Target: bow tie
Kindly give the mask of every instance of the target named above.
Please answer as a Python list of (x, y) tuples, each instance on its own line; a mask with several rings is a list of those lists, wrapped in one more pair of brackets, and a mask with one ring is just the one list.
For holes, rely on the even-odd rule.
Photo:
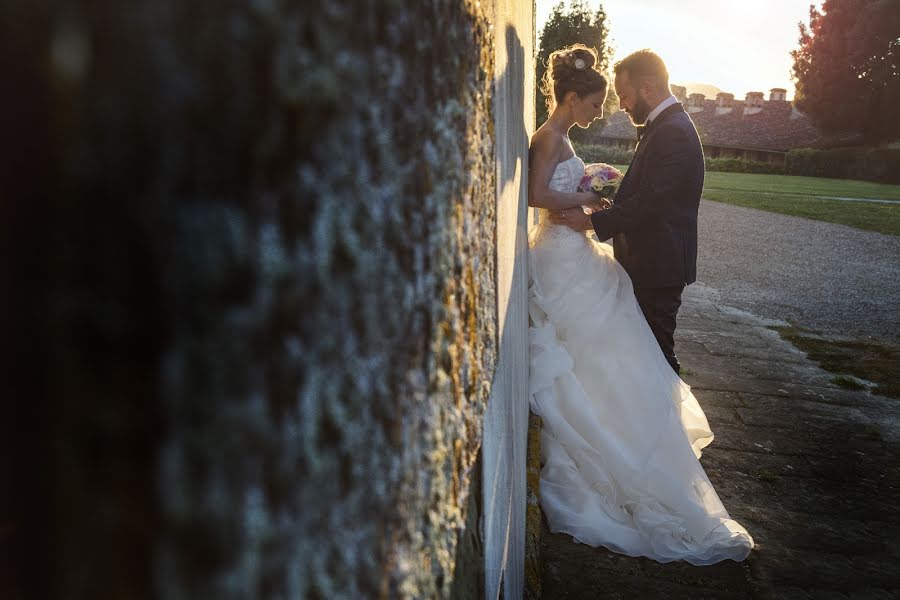
[(646, 125), (639, 125), (641, 126), (636, 126), (637, 138), (638, 142), (642, 139), (645, 134), (647, 128)]

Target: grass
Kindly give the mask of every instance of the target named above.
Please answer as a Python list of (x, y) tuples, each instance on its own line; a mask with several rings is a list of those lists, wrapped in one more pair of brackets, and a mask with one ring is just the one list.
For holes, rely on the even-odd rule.
[(781, 175), (768, 175), (720, 172), (706, 172), (704, 190), (720, 190), (802, 196), (828, 196), (893, 200), (900, 200), (900, 185), (883, 184), (865, 181)]
[(873, 393), (893, 398), (900, 399), (900, 346), (869, 340), (832, 340), (824, 338), (804, 329), (788, 326), (789, 327), (771, 327), (825, 369), (838, 375), (831, 381), (836, 385), (848, 389), (860, 389), (865, 387), (847, 375), (875, 383)]
[[(777, 175), (766, 175), (720, 172), (706, 172), (703, 199), (783, 214), (845, 225), (868, 231), (900, 236), (900, 204), (885, 204), (870, 202), (856, 202), (819, 198), (815, 196), (825, 196), (869, 199), (900, 200), (900, 185), (892, 185), (863, 181)], [(627, 165), (615, 165), (621, 170), (627, 170)]]
[(845, 225), (859, 229), (890, 235), (900, 236), (900, 204), (895, 205), (863, 202), (851, 202), (836, 200), (827, 200), (804, 196), (714, 189), (710, 190), (705, 189), (703, 195), (704, 199), (771, 212)]
[(840, 375), (832, 378), (831, 382), (841, 388), (852, 390), (860, 390), (867, 389), (866, 386), (860, 383), (854, 378), (843, 375)]
[(774, 483), (777, 479), (777, 475), (767, 470), (762, 470), (758, 472), (757, 476), (759, 479), (768, 483)]

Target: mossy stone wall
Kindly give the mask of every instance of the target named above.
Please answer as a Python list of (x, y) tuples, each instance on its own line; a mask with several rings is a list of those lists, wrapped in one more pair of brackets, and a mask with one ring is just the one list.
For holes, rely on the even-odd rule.
[(238, 598), (441, 597), (450, 594), (454, 561), (496, 359), (496, 167), (492, 110), (493, 42), (491, 6), (471, 0), (181, 2), (172, 0), (68, 2), (14, 0), (4, 8), (0, 37), (5, 59), (2, 266), (8, 289), (2, 324), (15, 354), (6, 366), (12, 407), (4, 422), (13, 485), (1, 504), (4, 546), (16, 549), (14, 588), (27, 598)]

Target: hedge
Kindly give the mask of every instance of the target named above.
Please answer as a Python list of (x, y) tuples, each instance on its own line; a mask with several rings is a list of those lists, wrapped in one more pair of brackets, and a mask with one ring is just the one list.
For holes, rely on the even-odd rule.
[(576, 152), (582, 159), (586, 163), (592, 163), (601, 162), (609, 164), (626, 165), (630, 164), (633, 153), (631, 149), (595, 144), (585, 144), (574, 142), (573, 145)]
[[(732, 158), (706, 158), (706, 171), (712, 171), (762, 174), (778, 174), (845, 179), (857, 179), (896, 184), (900, 184), (900, 149), (880, 148), (837, 148), (833, 149), (796, 149), (788, 152), (784, 164), (758, 161), (749, 161)], [(586, 144), (575, 142), (573, 147), (586, 163), (599, 162), (614, 164), (630, 164), (633, 150), (597, 144)]]
[(859, 179), (887, 183), (900, 184), (900, 149), (876, 148), (837, 148), (824, 150), (812, 149), (795, 149), (787, 153), (784, 172), (789, 175), (796, 175), (845, 179)]
[[(634, 151), (623, 148), (592, 144), (582, 144), (575, 142), (574, 146), (576, 151), (585, 163), (602, 162), (613, 164), (629, 164)], [(707, 171), (723, 171), (745, 173), (784, 174), (784, 169), (782, 165), (755, 161), (744, 161), (736, 159), (718, 159), (706, 158), (706, 167)]]
[(785, 170), (783, 164), (758, 161), (749, 161), (732, 158), (705, 158), (706, 171), (709, 171), (762, 174), (784, 174)]

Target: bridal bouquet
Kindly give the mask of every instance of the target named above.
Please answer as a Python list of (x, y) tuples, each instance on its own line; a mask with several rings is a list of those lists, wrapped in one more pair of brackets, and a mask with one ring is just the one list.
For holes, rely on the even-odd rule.
[[(578, 190), (582, 192), (592, 191), (598, 194), (602, 198), (610, 199), (614, 196), (618, 189), (623, 177), (623, 173), (611, 165), (604, 163), (593, 163), (585, 166), (585, 173), (579, 185)], [(590, 214), (595, 211), (590, 207), (583, 207), (585, 213)]]
[(585, 166), (585, 173), (579, 185), (579, 191), (594, 191), (604, 198), (609, 198), (613, 197), (619, 186), (622, 180), (623, 176), (622, 172), (612, 166), (605, 163), (593, 163)]

